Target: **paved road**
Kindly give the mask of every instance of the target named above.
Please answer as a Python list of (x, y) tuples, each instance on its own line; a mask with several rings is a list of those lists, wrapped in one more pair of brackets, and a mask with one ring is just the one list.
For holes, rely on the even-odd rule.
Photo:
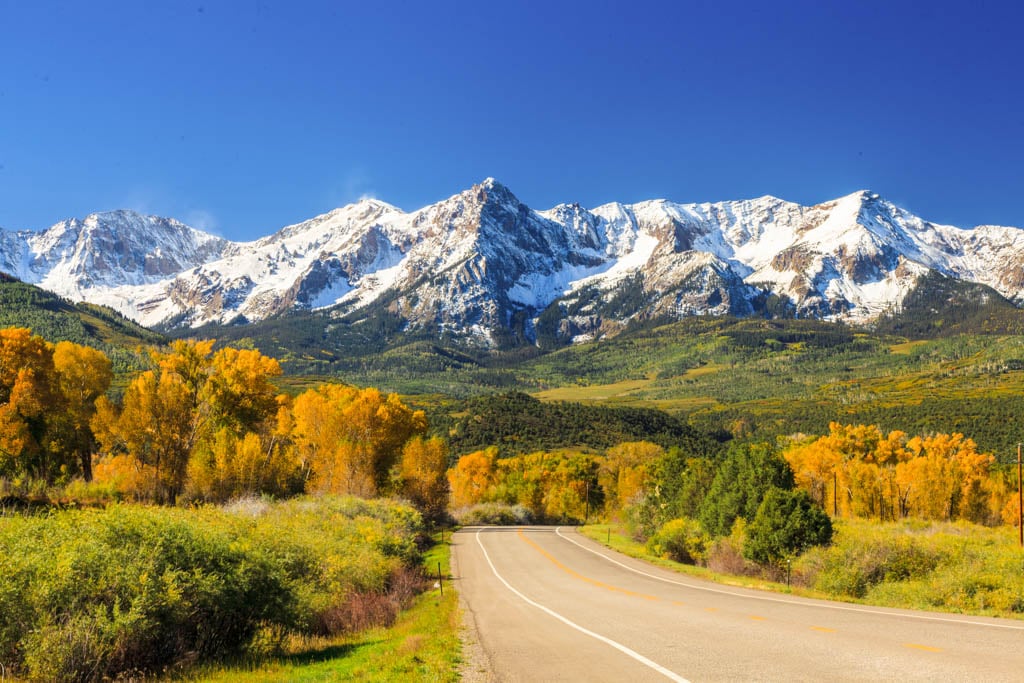
[(484, 681), (667, 681), (1024, 681), (1024, 622), (888, 609), (813, 600), (718, 585), (659, 569), (610, 551), (566, 527), (470, 527), (453, 535), (453, 573), (467, 610), (467, 618), (483, 652)]

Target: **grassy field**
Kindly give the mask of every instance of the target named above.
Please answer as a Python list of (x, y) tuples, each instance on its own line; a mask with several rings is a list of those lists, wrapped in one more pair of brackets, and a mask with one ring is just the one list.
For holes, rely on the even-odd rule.
[(395, 624), (388, 628), (376, 628), (356, 634), (328, 639), (294, 639), (287, 654), (254, 662), (207, 670), (186, 679), (211, 683), (264, 683), (285, 681), (308, 682), (345, 680), (375, 682), (405, 681), (441, 682), (458, 680), (457, 670), (460, 660), (460, 645), (457, 633), (458, 621), (457, 594), (447, 581), (449, 574), (449, 546), (439, 542), (424, 555), (424, 568), (436, 574), (439, 563), (442, 576), (441, 589), (433, 588), (418, 597), (411, 607), (400, 614)]

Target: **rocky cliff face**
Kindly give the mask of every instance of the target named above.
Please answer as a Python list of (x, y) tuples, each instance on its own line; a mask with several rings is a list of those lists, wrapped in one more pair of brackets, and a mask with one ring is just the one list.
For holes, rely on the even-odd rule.
[(490, 179), (446, 200), (409, 214), (378, 200), (363, 200), (248, 243), (229, 242), (168, 219), (117, 211), (64, 221), (40, 233), (0, 231), (0, 270), (73, 299), (108, 304), (145, 325), (192, 326), (263, 319), (297, 309), (326, 309), (352, 320), (382, 307), (409, 328), (463, 336), (487, 345), (499, 338), (535, 342), (539, 333), (565, 341), (591, 338), (612, 332), (632, 320), (710, 314), (748, 315), (763, 312), (767, 303), (799, 315), (861, 322), (897, 309), (922, 275), (931, 272), (990, 286), (1014, 302), (1024, 301), (1024, 230), (991, 226), (966, 229), (932, 224), (866, 191), (806, 208), (774, 197), (710, 204), (679, 204), (664, 200), (586, 208), (567, 203), (539, 213), (526, 206), (505, 186)]

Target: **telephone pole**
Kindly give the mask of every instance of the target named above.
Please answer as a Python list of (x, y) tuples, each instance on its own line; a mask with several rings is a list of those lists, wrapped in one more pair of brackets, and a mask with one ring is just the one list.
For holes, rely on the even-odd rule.
[(1024, 487), (1021, 486), (1024, 481), (1022, 477), (1022, 457), (1021, 450), (1022, 444), (1018, 443), (1017, 451), (1018, 479), (1018, 520), (1017, 520), (1019, 539), (1019, 545), (1024, 548)]

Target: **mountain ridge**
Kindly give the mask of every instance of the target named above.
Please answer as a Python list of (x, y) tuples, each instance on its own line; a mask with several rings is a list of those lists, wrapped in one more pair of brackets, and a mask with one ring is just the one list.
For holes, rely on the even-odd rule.
[(335, 319), (356, 323), (380, 307), (407, 329), (459, 336), (483, 346), (505, 343), (538, 343), (538, 327), (562, 344), (611, 334), (636, 320), (704, 315), (785, 315), (862, 323), (897, 313), (906, 297), (928, 273), (985, 285), (1017, 305), (1024, 300), (1024, 229), (998, 226), (955, 227), (930, 223), (865, 189), (808, 207), (768, 195), (748, 200), (679, 204), (663, 198), (628, 204), (613, 202), (590, 209), (568, 202), (539, 212), (522, 203), (508, 187), (490, 178), (447, 199), (409, 213), (377, 199), (363, 199), (248, 242), (232, 242), (173, 220), (122, 210), (62, 221), (41, 232), (0, 230), (0, 270), (71, 299), (108, 305), (143, 325), (166, 328), (252, 322), (299, 310), (325, 310)]

